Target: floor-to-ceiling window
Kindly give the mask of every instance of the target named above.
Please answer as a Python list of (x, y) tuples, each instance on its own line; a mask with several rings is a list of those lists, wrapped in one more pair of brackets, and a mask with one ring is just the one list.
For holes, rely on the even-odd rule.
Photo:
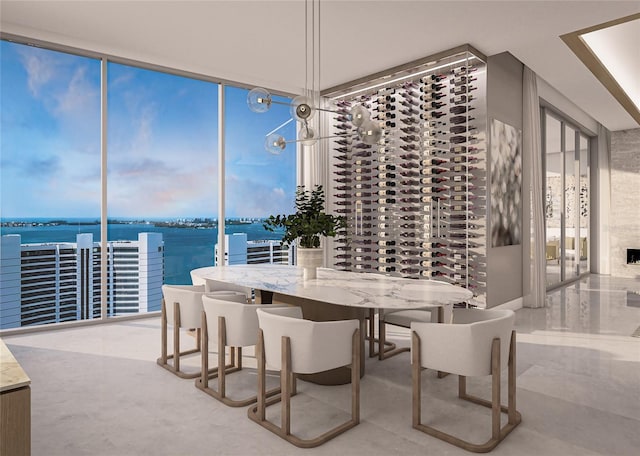
[(545, 109), (543, 113), (545, 160), (546, 167), (545, 184), (546, 256), (547, 287), (570, 281), (589, 271), (588, 251), (590, 244), (589, 239), (589, 139), (579, 128)]
[(294, 209), (296, 182), (296, 148), (292, 145), (278, 155), (270, 154), (265, 148), (265, 138), (268, 133), (283, 125), (277, 132), (290, 139), (296, 137), (296, 122), (292, 121), (289, 104), (291, 99), (273, 95), (274, 102), (266, 113), (255, 113), (246, 108), (248, 89), (226, 85), (225, 90), (225, 208), (226, 219), (225, 233), (233, 236), (228, 243), (226, 261), (231, 264), (249, 262), (274, 263), (289, 263), (291, 258), (289, 249), (282, 249), (279, 241), (284, 233), (266, 231), (262, 225), (262, 220), (270, 215), (289, 213)]
[(189, 270), (213, 264), (213, 244), (216, 238), (218, 218), (217, 197), (218, 179), (217, 136), (218, 100), (218, 84), (167, 73), (109, 62), (107, 70), (108, 89), (107, 193), (108, 211), (110, 313), (114, 315), (160, 309), (162, 283), (175, 284), (190, 284)]
[[(266, 114), (253, 114), (246, 105), (246, 89), (225, 84), (226, 102), (218, 106), (218, 81), (179, 72), (125, 64), (104, 56), (74, 54), (2, 40), (1, 165), (0, 329), (101, 317), (101, 301), (107, 302), (107, 317), (158, 310), (161, 302), (161, 284), (189, 284), (191, 269), (213, 264), (219, 229), (226, 218), (226, 232), (246, 234), (245, 262), (288, 262), (287, 251), (278, 251), (281, 234), (263, 230), (261, 220), (271, 214), (289, 212), (294, 202), (297, 170), (295, 147), (280, 156), (269, 155), (264, 148), (264, 136), (290, 118), (288, 105), (276, 105)], [(225, 180), (220, 180), (218, 118), (220, 109), (226, 121)], [(106, 206), (107, 236), (101, 240), (101, 221)], [(218, 208), (218, 191), (226, 185), (224, 208)], [(287, 137), (295, 138), (295, 121), (282, 130)], [(102, 181), (102, 163), (106, 163), (107, 180)], [(101, 133), (106, 135), (105, 147), (101, 149)], [(101, 122), (101, 102), (107, 122)], [(291, 99), (274, 97), (285, 104)], [(102, 73), (106, 76), (101, 92)], [(103, 266), (103, 245), (106, 261)]]
[(0, 41), (1, 118), (0, 123), (0, 185), (1, 191), (0, 212), (2, 243), (0, 250), (0, 328), (61, 322), (100, 316), (100, 283), (93, 284), (93, 252), (99, 240), (100, 199), (100, 60), (4, 41)]

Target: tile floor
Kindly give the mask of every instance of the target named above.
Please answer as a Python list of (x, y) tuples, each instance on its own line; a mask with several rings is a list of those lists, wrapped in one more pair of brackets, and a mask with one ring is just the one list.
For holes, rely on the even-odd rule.
[[(156, 365), (160, 340), (158, 318), (140, 320), (14, 336), (3, 338), (32, 379), (32, 446), (34, 455), (278, 455), (311, 454), (343, 455), (426, 454), (453, 455), (469, 453), (411, 429), (411, 376), (408, 352), (384, 361), (368, 359), (361, 389), (362, 401), (360, 425), (317, 449), (305, 450), (297, 449), (247, 419), (245, 409), (229, 409), (196, 389), (192, 380), (181, 380)], [(523, 417), (523, 423), (494, 450), (493, 455), (636, 455), (640, 446), (640, 338), (631, 336), (640, 325), (640, 280), (592, 275), (574, 284), (548, 293), (546, 308), (516, 311), (517, 346), (517, 405)], [(423, 420), (477, 442), (487, 437), (490, 429), (488, 410), (456, 399), (456, 378), (451, 376), (438, 380), (432, 372), (423, 377)], [(346, 419), (349, 408), (349, 386), (325, 387), (299, 382), (299, 395), (294, 402), (294, 432), (306, 433)], [(254, 388), (255, 372), (248, 368), (231, 383), (230, 394), (242, 395)], [(469, 390), (472, 394), (489, 395), (489, 378), (469, 379)], [(391, 329), (390, 338), (400, 345), (408, 345), (408, 331)], [(268, 418), (277, 421), (278, 411), (272, 409)], [(248, 351), (245, 364), (256, 362)]]

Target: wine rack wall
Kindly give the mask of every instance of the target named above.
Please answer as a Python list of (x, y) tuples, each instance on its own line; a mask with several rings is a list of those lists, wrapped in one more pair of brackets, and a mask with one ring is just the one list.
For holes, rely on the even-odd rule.
[[(333, 135), (342, 135), (335, 140), (332, 155), (332, 182), (337, 212), (347, 217), (347, 228), (337, 240), (334, 264), (337, 269), (354, 271), (386, 273), (405, 277), (441, 280), (460, 285), (473, 290), (479, 303), (485, 302), (486, 293), (486, 63), (479, 58), (467, 52), (442, 59), (427, 68), (366, 90), (336, 98), (338, 113), (332, 119)], [(359, 141), (348, 114), (354, 104), (363, 104), (382, 127), (383, 133), (378, 145), (368, 145)]]

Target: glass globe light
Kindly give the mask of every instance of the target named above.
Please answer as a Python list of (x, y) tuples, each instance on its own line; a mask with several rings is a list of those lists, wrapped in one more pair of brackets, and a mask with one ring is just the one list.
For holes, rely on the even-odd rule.
[(377, 144), (381, 137), (382, 131), (378, 123), (374, 122), (370, 120), (366, 120), (357, 130), (357, 132), (361, 139), (365, 144), (373, 145)]
[(249, 92), (247, 96), (247, 104), (250, 110), (257, 113), (263, 113), (269, 110), (271, 103), (271, 96), (269, 92), (264, 88), (256, 87)]
[(265, 138), (265, 149), (270, 153), (274, 155), (279, 155), (286, 147), (286, 140), (280, 135), (276, 133), (272, 133)]
[(300, 142), (305, 146), (312, 146), (317, 143), (318, 138), (313, 128), (311, 128), (306, 122), (300, 129), (298, 133), (298, 137)]
[(350, 111), (351, 120), (354, 126), (358, 127), (362, 126), (364, 122), (368, 121), (370, 118), (370, 114), (368, 110), (359, 104), (352, 107)]
[(294, 98), (292, 101), (290, 109), (292, 117), (299, 121), (303, 122), (311, 119), (315, 113), (315, 109), (313, 108), (311, 100), (307, 97), (302, 95)]

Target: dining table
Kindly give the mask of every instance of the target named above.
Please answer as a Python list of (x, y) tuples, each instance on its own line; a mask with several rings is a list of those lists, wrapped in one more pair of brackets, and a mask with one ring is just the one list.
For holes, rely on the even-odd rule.
[[(361, 324), (361, 375), (364, 375), (364, 348), (365, 320), (371, 309), (382, 309), (386, 311), (416, 309), (437, 309), (439, 317), (438, 321), (443, 322), (443, 315), (450, 314), (454, 304), (467, 302), (474, 296), (471, 291), (462, 287), (441, 281), (426, 279), (412, 279), (376, 273), (347, 271), (318, 267), (316, 279), (304, 279), (303, 269), (296, 266), (273, 264), (245, 264), (203, 267), (190, 272), (194, 280), (221, 282), (249, 288), (255, 290), (256, 304), (266, 304), (277, 302), (302, 307), (303, 318), (318, 321), (332, 321), (358, 318)], [(339, 368), (302, 378), (315, 383), (329, 385), (350, 383), (350, 374), (347, 368)]]

